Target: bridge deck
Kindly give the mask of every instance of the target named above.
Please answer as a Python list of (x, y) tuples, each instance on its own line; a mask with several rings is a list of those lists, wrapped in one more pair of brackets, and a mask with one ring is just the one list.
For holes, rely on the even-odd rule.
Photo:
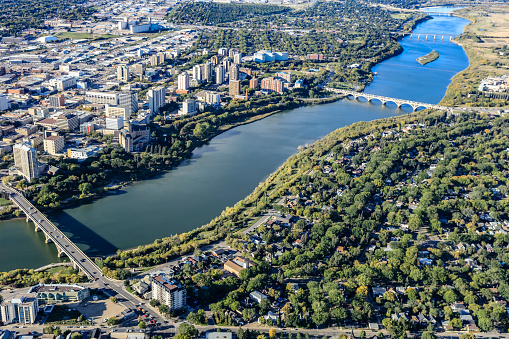
[(55, 243), (60, 255), (65, 254), (73, 263), (75, 267), (77, 267), (91, 279), (96, 275), (100, 274), (101, 271), (94, 261), (87, 256), (82, 250), (63, 233), (36, 208), (17, 190), (3, 186), (4, 190), (8, 193), (10, 199), (27, 217), (27, 218), (34, 222), (36, 231), (40, 230), (44, 232), (47, 240)]

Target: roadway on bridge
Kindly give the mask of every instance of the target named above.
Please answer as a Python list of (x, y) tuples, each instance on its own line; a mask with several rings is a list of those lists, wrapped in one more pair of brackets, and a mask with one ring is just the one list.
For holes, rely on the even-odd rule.
[[(3, 184), (0, 184), (0, 188), (9, 193), (10, 200), (18, 206), (20, 210), (26, 214), (55, 244), (78, 268), (93, 282), (95, 287), (105, 290), (108, 295), (116, 297), (119, 303), (121, 303), (124, 307), (134, 309), (140, 305), (140, 300), (135, 296), (124, 289), (123, 281), (116, 281), (103, 276), (101, 269), (74, 243), (50, 221), (36, 208), (18, 191)], [(159, 323), (165, 320), (155, 311), (150, 312), (149, 308), (145, 308)]]

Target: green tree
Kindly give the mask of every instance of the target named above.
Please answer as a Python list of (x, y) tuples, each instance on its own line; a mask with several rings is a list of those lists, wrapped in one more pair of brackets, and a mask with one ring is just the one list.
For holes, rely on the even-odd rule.
[(138, 324), (138, 328), (143, 329), (145, 329), (147, 326), (145, 322), (146, 321), (140, 321)]
[(113, 326), (118, 325), (119, 321), (117, 318), (113, 317), (112, 317), (107, 320), (107, 325), (109, 326)]

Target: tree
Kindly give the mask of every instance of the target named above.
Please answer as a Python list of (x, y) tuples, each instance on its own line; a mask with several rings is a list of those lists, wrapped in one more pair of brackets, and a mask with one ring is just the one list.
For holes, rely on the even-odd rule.
[(154, 299), (151, 299), (149, 303), (151, 305), (149, 306), (156, 307), (158, 306), (158, 301)]
[(193, 337), (197, 335), (197, 331), (195, 327), (193, 325), (185, 323), (182, 323), (179, 327), (179, 334), (181, 334), (185, 336)]
[(82, 339), (82, 334), (78, 332), (74, 332), (71, 336), (71, 339)]
[(91, 183), (81, 183), (78, 187), (79, 190), (81, 191), (82, 195), (86, 196), (92, 192), (93, 187)]
[(112, 297), (110, 298), (111, 302), (116, 303), (117, 303), (117, 298), (116, 297)]
[(140, 321), (138, 325), (138, 328), (143, 329), (145, 329), (147, 326), (145, 322), (146, 321)]
[(464, 333), (460, 335), (459, 339), (476, 339), (476, 336), (474, 334), (470, 333)]
[(237, 338), (240, 339), (246, 339), (244, 333), (244, 332), (241, 327), (239, 327), (237, 333)]
[(269, 337), (271, 338), (275, 338), (276, 336), (276, 329), (273, 328), (269, 330)]
[(421, 339), (437, 339), (436, 335), (435, 334), (435, 333), (428, 331), (426, 331), (422, 334)]
[(168, 306), (166, 305), (160, 305), (158, 308), (159, 312), (162, 314), (169, 314), (170, 312), (170, 310)]
[(361, 339), (365, 339), (366, 337), (366, 333), (363, 329), (360, 333), (360, 337)]
[(448, 303), (452, 303), (457, 301), (457, 296), (455, 292), (453, 290), (449, 289), (449, 290), (445, 292), (443, 296), (444, 300)]
[(455, 318), (451, 320), (449, 324), (451, 324), (449, 325), (455, 328), (462, 328), (463, 326), (463, 325), (462, 321), (458, 318)]
[(118, 318), (112, 317), (108, 319), (107, 324), (109, 326), (114, 326), (118, 324), (119, 322)]

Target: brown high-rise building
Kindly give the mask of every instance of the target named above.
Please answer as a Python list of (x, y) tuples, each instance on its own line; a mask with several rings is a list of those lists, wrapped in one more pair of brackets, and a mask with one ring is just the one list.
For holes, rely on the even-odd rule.
[(240, 81), (238, 80), (230, 80), (229, 85), (229, 95), (233, 97), (234, 96), (240, 95)]
[(250, 80), (250, 84), (249, 87), (255, 89), (255, 90), (258, 89), (259, 83), (258, 84), (258, 80), (257, 78), (253, 78)]

